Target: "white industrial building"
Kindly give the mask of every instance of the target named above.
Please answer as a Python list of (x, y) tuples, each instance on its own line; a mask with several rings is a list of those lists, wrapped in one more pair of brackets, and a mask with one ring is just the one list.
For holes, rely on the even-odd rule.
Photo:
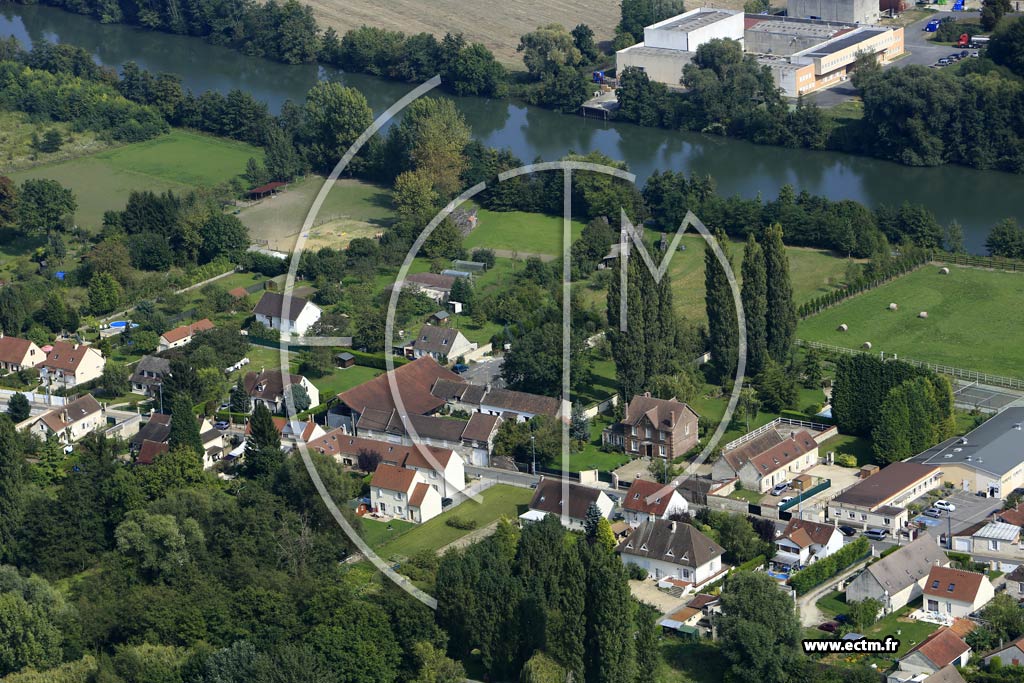
[(874, 24), (880, 20), (880, 3), (876, 0), (787, 0), (787, 15), (791, 17), (855, 24)]
[(682, 68), (691, 61), (698, 47), (714, 39), (731, 39), (742, 43), (744, 39), (744, 16), (742, 12), (719, 9), (698, 8), (644, 28), (644, 41), (617, 52), (616, 57), (617, 73), (621, 74), (624, 69), (631, 66), (645, 71), (650, 79), (667, 85), (678, 86), (682, 75)]

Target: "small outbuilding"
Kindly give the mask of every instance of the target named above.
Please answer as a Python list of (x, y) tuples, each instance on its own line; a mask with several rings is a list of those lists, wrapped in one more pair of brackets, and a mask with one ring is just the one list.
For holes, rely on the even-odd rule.
[(342, 352), (335, 355), (335, 363), (338, 368), (349, 368), (355, 366), (355, 356), (349, 352)]

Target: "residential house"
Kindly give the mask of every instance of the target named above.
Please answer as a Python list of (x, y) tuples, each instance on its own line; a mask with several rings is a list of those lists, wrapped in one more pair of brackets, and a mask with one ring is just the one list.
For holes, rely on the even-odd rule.
[(843, 547), (843, 536), (836, 526), (800, 519), (792, 518), (776, 541), (777, 553), (771, 562), (784, 571), (791, 571), (805, 567), (838, 551)]
[(406, 445), (418, 443), (455, 450), (467, 461), (476, 466), (488, 466), (494, 438), (501, 423), (501, 417), (475, 412), (466, 420), (426, 415), (405, 415), (404, 420), (397, 410), (385, 411), (366, 409), (359, 417), (355, 430), (357, 435), (371, 439)]
[(265, 291), (253, 311), (256, 321), (261, 323), (270, 328), (278, 330), (282, 335), (306, 335), (311, 327), (319, 320), (323, 311), (316, 305), (304, 298), (296, 296), (287, 297), (289, 305), (285, 306), (286, 296), (276, 292)]
[[(292, 420), (279, 416), (273, 416), (272, 420), (280, 436), (283, 450), (289, 450), (299, 442), (306, 443), (320, 438), (326, 433), (322, 427), (312, 420)], [(248, 437), (251, 432), (251, 422), (246, 424), (244, 436)]]
[(841, 525), (848, 525), (863, 528), (884, 528), (895, 534), (908, 523), (909, 515), (906, 507), (911, 501), (940, 486), (943, 480), (943, 472), (938, 467), (910, 462), (895, 462), (847, 489), (828, 503), (828, 518)]
[(456, 381), (437, 380), (430, 390), (434, 396), (442, 399), (450, 408), (499, 416), (507, 420), (528, 421), (539, 414), (558, 419), (562, 412), (562, 402), (556, 398), (506, 389), (495, 389), (488, 385), (469, 384), (460, 379)]
[(18, 372), (24, 369), (34, 368), (42, 363), (45, 359), (45, 355), (40, 348), (32, 341), (15, 337), (5, 336), (0, 330), (0, 371), (6, 372)]
[(747, 441), (733, 449), (723, 452), (712, 468), (713, 477), (718, 480), (739, 478), (745, 489), (764, 493), (770, 491), (775, 485), (792, 480), (796, 476), (818, 464), (818, 443), (807, 430), (790, 431), (788, 436), (772, 429)]
[(424, 481), (422, 474), (417, 471), (384, 463), (380, 463), (374, 473), (370, 483), (371, 505), (375, 512), (416, 523), (425, 522), (441, 513), (442, 506), (441, 495), (437, 490)]
[(416, 446), (391, 443), (347, 434), (339, 427), (307, 443), (309, 450), (330, 456), (345, 466), (358, 467), (360, 453), (375, 453), (381, 462), (420, 472), (423, 480), (445, 497), (465, 487), (464, 461), (454, 450), (432, 446)]
[(987, 667), (993, 659), (999, 659), (1003, 666), (1020, 666), (1024, 667), (1024, 636), (1022, 636), (985, 656), (983, 661)]
[(310, 401), (310, 407), (317, 406), (320, 402), (319, 390), (304, 376), (284, 373), (279, 369), (268, 369), (263, 368), (258, 372), (248, 372), (243, 379), (243, 385), (252, 402), (254, 409), (257, 402), (262, 403), (273, 413), (283, 413), (287, 410), (286, 399), (286, 390), (293, 385), (300, 385), (306, 392)]
[(616, 548), (624, 564), (634, 563), (647, 570), (654, 579), (671, 578), (690, 584), (696, 589), (711, 582), (725, 572), (726, 568), (722, 561), (723, 548), (691, 525), (670, 520), (655, 519), (643, 522)]
[(1001, 522), (990, 522), (982, 526), (971, 535), (971, 546), (969, 553), (1012, 553), (1020, 549), (1021, 537), (1021, 527)]
[[(153, 413), (148, 420), (129, 442), (130, 453), (135, 457), (137, 464), (144, 448), (148, 448), (147, 452), (153, 455), (147, 457), (148, 461), (140, 464), (150, 464), (162, 452), (167, 449), (159, 449), (155, 446), (146, 446), (147, 442), (154, 444), (168, 444), (170, 434), (171, 416), (166, 414)], [(202, 456), (204, 469), (209, 469), (222, 458), (226, 447), (224, 433), (214, 427), (210, 421), (203, 417), (197, 416), (199, 431), (204, 450)]]
[(962, 667), (969, 661), (972, 650), (962, 637), (949, 627), (942, 626), (924, 639), (899, 660), (896, 669), (887, 675), (887, 683), (917, 683), (925, 681), (931, 676), (948, 667)]
[(56, 341), (51, 347), (44, 362), (39, 365), (40, 371), (40, 379), (44, 385), (68, 389), (99, 378), (102, 374), (106, 361), (101, 352), (95, 348), (80, 344), (62, 341)]
[[(430, 415), (445, 405), (445, 399), (432, 394), (432, 387), (439, 381), (455, 384), (464, 383), (459, 375), (440, 365), (433, 357), (426, 356), (395, 368), (393, 375), (402, 403), (402, 412), (411, 415)], [(390, 413), (398, 408), (388, 374), (383, 374), (338, 395), (338, 400), (331, 408), (328, 414), (328, 425), (332, 427), (344, 427), (350, 432), (354, 431), (362, 413), (368, 410)]]
[(1020, 457), (1024, 449), (1024, 406), (1004, 409), (964, 436), (951, 438), (912, 458), (911, 462), (935, 466), (942, 469), (945, 481), (952, 482), (958, 489), (966, 492), (983, 494), (994, 498), (1005, 498), (1013, 491), (1024, 486), (1024, 460)]
[(161, 443), (148, 440), (144, 440), (141, 444), (134, 461), (136, 465), (151, 465), (155, 463), (158, 458), (169, 451), (169, 445), (166, 443)]
[(869, 598), (877, 599), (882, 603), (884, 613), (888, 614), (903, 607), (923, 594), (923, 588), (932, 568), (936, 566), (947, 566), (949, 562), (944, 550), (938, 546), (932, 536), (925, 534), (909, 544), (869, 565), (848, 584), (846, 596), (848, 601), (859, 601)]
[(423, 293), (433, 300), (439, 303), (446, 302), (456, 278), (451, 275), (447, 275), (426, 272), (407, 275), (404, 281), (406, 289)]
[(985, 574), (947, 567), (933, 566), (923, 588), (924, 599), (923, 608), (944, 618), (966, 617), (980, 609), (994, 597), (994, 588)]
[(172, 348), (177, 348), (189, 344), (197, 333), (209, 330), (214, 328), (214, 324), (207, 317), (194, 323), (180, 326), (166, 332), (160, 336), (158, 346), (158, 351), (162, 352)]
[(1014, 506), (996, 513), (995, 517), (995, 521), (1011, 524), (1018, 527), (1024, 527), (1024, 501)]
[(105, 421), (102, 407), (91, 394), (87, 394), (64, 405), (50, 410), (35, 418), (30, 418), (20, 425), (27, 426), (32, 433), (45, 440), (52, 435), (61, 443), (67, 445), (76, 442), (88, 434), (105, 425)]
[(170, 360), (156, 356), (146, 355), (141, 358), (135, 366), (130, 380), (132, 391), (150, 397), (158, 395), (163, 381), (170, 373)]
[(610, 518), (615, 503), (604, 491), (554, 478), (542, 478), (538, 484), (527, 511), (520, 516), (521, 522), (532, 522), (539, 521), (548, 515), (558, 516), (563, 525), (571, 529), (583, 530), (588, 508), (595, 504), (603, 517)]
[(958, 669), (952, 665), (948, 665), (939, 671), (932, 674), (924, 679), (923, 683), (967, 683)]
[(716, 615), (721, 613), (720, 597), (714, 595), (699, 593), (688, 602), (685, 607), (664, 617), (659, 623), (666, 630), (670, 629), (692, 637), (714, 637)]
[(1024, 601), (1024, 564), (1018, 566), (1005, 576), (1005, 586), (1006, 592), (1020, 602)]
[(623, 449), (625, 453), (634, 457), (659, 457), (673, 459), (686, 453), (698, 443), (698, 415), (686, 404), (673, 399), (658, 399), (647, 392), (642, 395), (633, 396), (626, 408), (623, 420), (607, 428), (602, 433), (602, 443)]
[(664, 485), (657, 482), (638, 478), (634, 480), (626, 494), (622, 503), (623, 512), (626, 522), (634, 527), (646, 521), (653, 519), (668, 519), (672, 514), (684, 513), (688, 511), (689, 505), (685, 498), (677, 491), (674, 485)]
[(171, 417), (169, 414), (157, 413), (153, 413), (137, 434), (133, 436), (129, 443), (130, 451), (134, 454), (138, 453), (146, 441), (157, 443), (167, 443), (170, 433), (170, 425)]
[(423, 326), (410, 347), (408, 347), (407, 354), (414, 358), (418, 358), (428, 355), (442, 363), (453, 362), (458, 358), (477, 349), (478, 345), (468, 340), (458, 329), (449, 327), (439, 327), (427, 324)]

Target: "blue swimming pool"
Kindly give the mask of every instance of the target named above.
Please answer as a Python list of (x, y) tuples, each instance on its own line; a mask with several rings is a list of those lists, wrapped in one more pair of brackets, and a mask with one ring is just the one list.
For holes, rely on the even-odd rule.
[(132, 323), (125, 321), (114, 321), (108, 324), (110, 328), (120, 329), (124, 329), (130, 326), (130, 327), (134, 328), (138, 327), (138, 324)]

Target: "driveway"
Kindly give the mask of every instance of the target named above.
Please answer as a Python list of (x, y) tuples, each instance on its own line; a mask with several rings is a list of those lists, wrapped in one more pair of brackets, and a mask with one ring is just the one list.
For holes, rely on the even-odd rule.
[(468, 382), (479, 385), (491, 384), (493, 388), (503, 388), (504, 383), (500, 376), (503, 360), (503, 356), (487, 356), (479, 361), (471, 364), (466, 372), (462, 373), (462, 377)]
[(672, 595), (657, 588), (657, 582), (649, 578), (642, 581), (634, 580), (629, 580), (630, 589), (633, 596), (638, 600), (654, 607), (664, 615), (678, 610), (685, 606), (692, 598), (692, 594), (681, 598)]

